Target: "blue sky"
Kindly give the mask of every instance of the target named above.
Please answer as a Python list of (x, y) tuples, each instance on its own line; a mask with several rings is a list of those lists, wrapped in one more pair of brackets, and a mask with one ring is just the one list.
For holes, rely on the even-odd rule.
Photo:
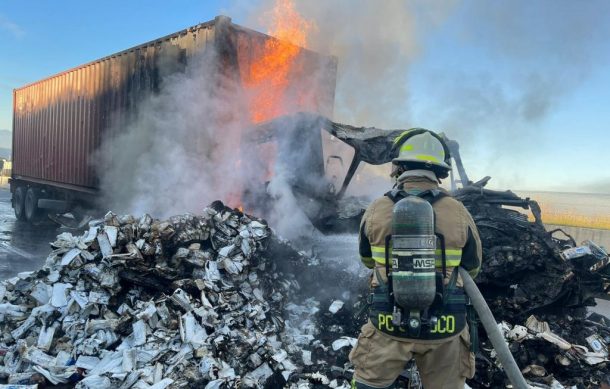
[(424, 52), (411, 68), (413, 117), (417, 121), (432, 120), (460, 140), (472, 177), (491, 175), (498, 187), (537, 190), (576, 191), (610, 193), (609, 155), (610, 97), (610, 2), (495, 2), (461, 2), (436, 30), (426, 35), (422, 44)]
[[(372, 13), (368, 32), (351, 41), (339, 39), (341, 32), (336, 30), (338, 44), (325, 48), (339, 56), (340, 71), (350, 72), (350, 63), (363, 62), (375, 52), (367, 50), (367, 38), (387, 39), (404, 59), (395, 63), (397, 71), (379, 74), (380, 90), (398, 86), (406, 90), (390, 103), (373, 94), (368, 99), (380, 114), (353, 115), (355, 121), (366, 118), (366, 122), (350, 123), (392, 127), (419, 126), (442, 130), (461, 143), (464, 159), (471, 176), (476, 179), (491, 174), (493, 187), (532, 190), (550, 190), (610, 193), (610, 108), (610, 1), (566, 1), (448, 1), (444, 2), (412, 1), (404, 9), (412, 17), (391, 19), (382, 29)], [(210, 19), (219, 14), (227, 14), (237, 23), (258, 29), (262, 28), (250, 12), (269, 6), (270, 1), (253, 2), (237, 1), (13, 1), (3, 0), (0, 4), (0, 129), (11, 129), (12, 89), (55, 73)], [(343, 15), (354, 24), (366, 22), (366, 13), (357, 19), (358, 8), (374, 7), (391, 2), (296, 1), (306, 15), (317, 21), (327, 40), (333, 40), (333, 30), (325, 27), (324, 15)], [(347, 83), (339, 81), (337, 111), (359, 110), (358, 106), (341, 103), (342, 87)], [(344, 57), (340, 48), (357, 47)], [(402, 8), (388, 7), (388, 14)], [(409, 39), (398, 39), (400, 34), (409, 35)]]
[(222, 1), (113, 1), (97, 2), (68, 0), (64, 1), (13, 1), (1, 0), (0, 8), (0, 129), (10, 129), (12, 124), (12, 89), (98, 58), (160, 37), (213, 18), (224, 10)]

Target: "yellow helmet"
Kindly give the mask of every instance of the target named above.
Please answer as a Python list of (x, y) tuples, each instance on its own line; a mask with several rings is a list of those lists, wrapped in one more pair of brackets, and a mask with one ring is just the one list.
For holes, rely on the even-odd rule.
[(446, 178), (451, 168), (451, 158), (448, 147), (441, 137), (435, 133), (429, 130), (421, 128), (413, 128), (405, 131), (395, 138), (392, 150), (394, 157), (392, 164), (403, 165), (409, 168), (416, 168), (430, 170), (436, 173), (439, 178)]

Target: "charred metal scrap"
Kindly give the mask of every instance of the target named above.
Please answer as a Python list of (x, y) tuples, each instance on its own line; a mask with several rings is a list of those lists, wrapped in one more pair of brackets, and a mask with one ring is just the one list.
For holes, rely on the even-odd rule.
[(188, 214), (161, 221), (145, 215), (138, 219), (128, 215), (120, 216), (110, 213), (102, 220), (91, 222), (89, 230), (79, 237), (63, 232), (52, 245), (54, 249), (41, 270), (21, 274), (0, 284), (0, 378), (11, 384), (61, 384), (83, 388), (154, 388), (203, 387), (207, 388), (254, 387), (281, 387), (306, 388), (318, 385), (336, 388), (348, 388), (347, 351), (356, 339), (344, 336), (341, 326), (323, 336), (313, 318), (336, 314), (341, 317), (342, 301), (322, 303), (311, 298), (298, 299), (301, 287), (294, 274), (316, 263), (273, 236), (265, 222), (226, 207), (217, 201), (198, 216)]
[[(589, 388), (598, 387), (609, 378), (607, 345), (610, 341), (610, 329), (606, 318), (594, 314), (589, 317), (585, 307), (595, 305), (594, 296), (604, 293), (605, 273), (609, 258), (605, 251), (590, 241), (579, 247), (570, 236), (558, 230), (547, 232), (542, 224), (538, 204), (528, 198), (522, 199), (510, 191), (502, 192), (483, 189), (486, 180), (460, 190), (455, 195), (472, 214), (482, 239), (484, 264), (476, 281), (506, 337), (515, 358), (528, 380), (537, 387), (566, 387)], [(498, 366), (491, 346), (484, 337), (484, 331), (480, 328), (482, 340), (477, 357), (477, 374), (469, 384), (473, 387), (505, 387), (506, 378)], [(505, 206), (519, 207), (532, 210), (536, 221), (530, 222), (525, 214)]]
[[(602, 316), (588, 313), (586, 307), (595, 304), (593, 296), (608, 292), (604, 288), (610, 277), (608, 266), (610, 259), (604, 250), (590, 241), (579, 247), (571, 237), (561, 231), (547, 231), (541, 221), (540, 209), (535, 201), (521, 198), (512, 192), (491, 191), (483, 188), (488, 178), (453, 193), (455, 197), (464, 203), (472, 215), (481, 235), (484, 261), (481, 272), (476, 280), (504, 334), (512, 352), (525, 377), (533, 387), (548, 388), (598, 388), (610, 378), (608, 351), (610, 340), (610, 321)], [(471, 388), (490, 388), (511, 387), (486, 336), (483, 327), (479, 326), (480, 345), (476, 354), (477, 368), (475, 377), (467, 382)], [(412, 365), (400, 379), (404, 387), (418, 388), (416, 370)], [(356, 307), (351, 314), (354, 318), (353, 323), (363, 324), (367, 317)], [(354, 325), (346, 329), (344, 336), (357, 336), (359, 327)], [(514, 207), (530, 210), (536, 219), (530, 222), (525, 213), (517, 211)]]

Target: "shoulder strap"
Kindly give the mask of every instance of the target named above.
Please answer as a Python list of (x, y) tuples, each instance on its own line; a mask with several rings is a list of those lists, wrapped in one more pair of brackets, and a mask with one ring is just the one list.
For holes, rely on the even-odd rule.
[(406, 197), (408, 195), (404, 190), (394, 189), (392, 190), (387, 192), (383, 195), (385, 196), (392, 200), (394, 204)]

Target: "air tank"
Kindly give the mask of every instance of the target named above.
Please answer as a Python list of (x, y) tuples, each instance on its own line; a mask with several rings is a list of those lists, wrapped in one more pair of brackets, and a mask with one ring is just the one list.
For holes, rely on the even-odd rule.
[(408, 196), (395, 204), (393, 209), (392, 226), (392, 284), (395, 303), (407, 311), (423, 310), (429, 307), (434, 300), (436, 292), (435, 258), (436, 240), (434, 229), (434, 210), (429, 202), (416, 196)]

